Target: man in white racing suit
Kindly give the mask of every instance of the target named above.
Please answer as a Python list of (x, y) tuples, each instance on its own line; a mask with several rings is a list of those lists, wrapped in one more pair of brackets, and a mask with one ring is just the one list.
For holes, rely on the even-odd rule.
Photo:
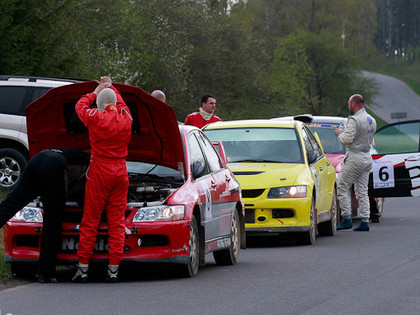
[(349, 111), (352, 116), (349, 116), (345, 130), (339, 129), (334, 130), (339, 142), (346, 146), (347, 150), (337, 187), (338, 197), (341, 207), (341, 213), (342, 219), (339, 225), (337, 226), (337, 230), (348, 229), (352, 228), (351, 211), (351, 186), (354, 184), (356, 196), (359, 204), (361, 222), (359, 226), (353, 229), (355, 231), (369, 231), (369, 227), (370, 207), (368, 193), (368, 186), (369, 174), (372, 167), (372, 158), (370, 152), (370, 147), (374, 135), (376, 131), (376, 122), (374, 118), (367, 113), (364, 107), (364, 100), (361, 95), (355, 94), (350, 97), (348, 103)]

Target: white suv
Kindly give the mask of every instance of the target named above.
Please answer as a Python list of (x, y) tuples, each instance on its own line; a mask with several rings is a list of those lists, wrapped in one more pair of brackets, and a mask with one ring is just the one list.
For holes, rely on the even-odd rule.
[(30, 103), (44, 94), (51, 88), (74, 83), (81, 81), (66, 79), (23, 76), (14, 76), (0, 75), (0, 186), (7, 187), (14, 187), (27, 163), (29, 156), (29, 152), (26, 123), (25, 108)]

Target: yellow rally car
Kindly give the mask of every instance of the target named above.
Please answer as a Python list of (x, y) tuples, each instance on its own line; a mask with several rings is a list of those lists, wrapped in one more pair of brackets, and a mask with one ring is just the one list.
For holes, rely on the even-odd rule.
[(241, 185), (246, 217), (245, 225), (247, 233), (264, 233), (271, 232), (275, 233), (290, 232), (295, 233), (297, 244), (314, 244), (316, 235), (334, 235), (336, 230), (337, 203), (336, 188), (336, 176), (335, 169), (325, 155), (318, 137), (303, 123), (299, 121), (246, 120), (219, 122), (207, 125), (203, 130), (209, 139), (214, 142), (220, 141), (227, 157), (228, 165)]

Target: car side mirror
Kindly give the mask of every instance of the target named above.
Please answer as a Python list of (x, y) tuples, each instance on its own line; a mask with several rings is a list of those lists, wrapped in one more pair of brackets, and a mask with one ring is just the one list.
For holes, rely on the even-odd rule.
[(204, 163), (200, 161), (197, 161), (193, 163), (192, 168), (192, 173), (194, 178), (198, 178), (204, 171), (205, 167)]

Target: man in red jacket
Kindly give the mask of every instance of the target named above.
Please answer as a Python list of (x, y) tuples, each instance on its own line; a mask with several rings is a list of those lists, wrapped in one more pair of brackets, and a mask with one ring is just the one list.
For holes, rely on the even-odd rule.
[[(101, 214), (105, 210), (107, 215), (109, 239), (109, 264), (107, 274), (108, 282), (117, 282), (119, 264), (123, 257), (125, 234), (125, 213), (127, 202), (127, 194), (129, 181), (126, 166), (126, 158), (128, 151), (128, 144), (131, 138), (131, 132), (132, 118), (128, 108), (117, 89), (113, 87), (110, 77), (102, 77), (100, 83), (94, 91), (81, 97), (76, 106), (76, 111), (80, 119), (88, 127), (91, 150), (91, 158), (87, 177), (85, 193), (85, 203), (82, 221), (80, 227), (80, 239), (78, 252), (79, 262), (78, 270), (73, 278), (73, 282), (88, 282), (88, 266), (96, 241), (97, 229), (100, 223)], [(90, 109), (96, 98), (97, 108)]]
[(188, 115), (184, 123), (186, 125), (192, 125), (198, 127), (200, 129), (206, 125), (214, 122), (221, 121), (221, 118), (215, 115), (214, 114), (216, 107), (216, 101), (215, 97), (211, 94), (206, 94), (202, 96), (201, 103), (201, 107), (199, 108), (199, 112), (195, 112)]

